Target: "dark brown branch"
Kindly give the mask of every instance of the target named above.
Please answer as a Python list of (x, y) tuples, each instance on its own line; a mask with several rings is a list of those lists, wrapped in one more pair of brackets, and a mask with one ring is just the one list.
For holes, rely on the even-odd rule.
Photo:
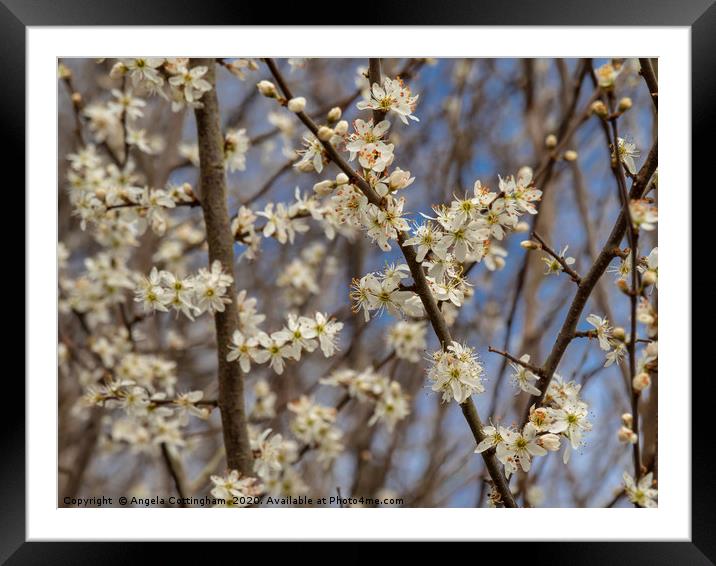
[(649, 90), (650, 96), (653, 102), (655, 108), (658, 112), (658, 83), (657, 78), (650, 60), (647, 58), (639, 58), (640, 68), (640, 72)]
[[(382, 77), (381, 62), (380, 58), (370, 58), (369, 61), (368, 77), (371, 90), (374, 83), (382, 86)], [(385, 119), (386, 113), (385, 111), (377, 110), (373, 110), (373, 121), (375, 125)]]
[[(629, 238), (631, 261), (631, 287), (629, 295), (630, 303), (630, 334), (631, 338), (627, 344), (627, 349), (629, 360), (629, 372), (631, 391), (631, 407), (633, 418), (632, 429), (638, 440), (632, 445), (635, 482), (640, 481), (642, 468), (641, 461), (639, 430), (639, 414), (638, 409), (640, 393), (633, 388), (633, 381), (636, 375), (636, 345), (635, 340), (637, 333), (637, 303), (640, 286), (640, 276), (637, 267), (638, 239), (639, 235), (638, 230), (631, 219), (629, 204), (630, 197), (627, 193), (621, 160), (616, 158), (616, 172), (619, 183), (623, 208), (623, 214), (628, 218), (626, 231)], [(618, 131), (617, 119), (611, 120), (614, 148), (617, 153)]]
[(186, 504), (184, 501), (186, 497), (186, 490), (183, 485), (182, 473), (179, 469), (179, 466), (170, 453), (166, 443), (162, 442), (160, 445), (162, 458), (169, 474), (172, 479), (179, 497), (179, 507), (185, 508)]
[[(233, 275), (234, 258), (233, 249), (234, 238), (231, 232), (227, 203), (227, 193), (223, 153), (224, 137), (221, 131), (219, 106), (215, 86), (215, 63), (213, 59), (196, 59), (193, 64), (207, 66), (205, 79), (214, 87), (203, 95), (201, 108), (195, 109), (198, 137), (200, 168), (201, 202), (206, 228), (209, 258), (209, 262), (219, 261), (224, 269)], [(253, 470), (253, 459), (248, 434), (244, 395), (244, 379), (238, 364), (227, 361), (228, 348), (233, 332), (238, 329), (238, 313), (233, 304), (223, 312), (217, 312), (214, 316), (217, 344), (219, 389), (218, 402), (221, 413), (224, 443), (226, 448), (228, 468), (249, 476)], [(226, 294), (235, 301), (236, 289), (233, 280)]]

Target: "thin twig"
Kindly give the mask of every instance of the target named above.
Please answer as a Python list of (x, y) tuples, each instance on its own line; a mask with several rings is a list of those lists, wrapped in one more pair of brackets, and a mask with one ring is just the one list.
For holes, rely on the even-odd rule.
[(514, 356), (505, 351), (500, 350), (489, 346), (489, 352), (496, 353), (502, 356), (508, 360), (529, 370), (533, 373), (539, 376), (544, 375), (544, 370), (537, 366)]

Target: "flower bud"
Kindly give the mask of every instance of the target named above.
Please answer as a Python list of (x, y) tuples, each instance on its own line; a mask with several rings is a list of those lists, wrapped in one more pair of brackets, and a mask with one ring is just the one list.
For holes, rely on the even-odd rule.
[(329, 180), (325, 180), (315, 184), (313, 187), (314, 192), (320, 196), (325, 196), (331, 193), (335, 185), (333, 181)]
[(334, 107), (328, 112), (327, 117), (327, 119), (329, 123), (334, 123), (341, 119), (342, 113), (340, 107)]
[(631, 427), (633, 422), (633, 415), (630, 413), (625, 413), (621, 415), (621, 419), (624, 426)]
[(564, 159), (569, 162), (573, 162), (577, 160), (578, 158), (578, 154), (576, 151), (572, 150), (567, 150), (564, 155)]
[(193, 190), (190, 184), (186, 182), (181, 185), (181, 188), (184, 194), (188, 197), (192, 199), (196, 198), (195, 197)]
[(336, 125), (334, 129), (335, 134), (341, 136), (343, 136), (348, 132), (349, 126), (348, 122), (345, 120), (340, 120)]
[(323, 141), (329, 141), (334, 134), (334, 131), (330, 128), (326, 126), (320, 126), (318, 130), (318, 138)]
[(524, 165), (518, 170), (517, 177), (518, 182), (525, 185), (529, 185), (534, 173), (532, 167)]
[(591, 109), (592, 113), (602, 118), (606, 118), (609, 112), (605, 104), (601, 100), (597, 100), (591, 105)]
[(529, 223), (525, 221), (520, 221), (515, 226), (513, 231), (523, 233), (529, 231), (530, 227)]
[(640, 392), (649, 387), (651, 383), (651, 380), (649, 374), (645, 372), (643, 372), (636, 375), (632, 383), (634, 390)]
[(302, 112), (305, 108), (306, 104), (306, 99), (303, 97), (296, 97), (289, 100), (287, 104), (288, 109), (294, 113), (298, 113)]
[(257, 83), (257, 87), (260, 93), (264, 96), (271, 98), (276, 98), (278, 95), (276, 88), (274, 84), (267, 80), (263, 80)]
[(73, 92), (71, 96), (71, 99), (74, 106), (78, 107), (82, 102), (82, 95), (78, 92)]
[(337, 175), (335, 180), (337, 185), (341, 185), (346, 184), (349, 182), (349, 178), (346, 174), (341, 172)]
[(632, 102), (631, 98), (627, 97), (623, 97), (623, 98), (619, 100), (618, 107), (619, 112), (625, 112), (632, 108)]
[(551, 433), (547, 433), (539, 437), (538, 443), (544, 448), (549, 451), (555, 451), (559, 450), (560, 446), (560, 441), (559, 437), (555, 434)]
[(305, 172), (303, 173), (312, 172), (315, 170), (312, 161), (300, 161), (294, 166), (301, 172)]
[(657, 279), (657, 274), (652, 270), (647, 270), (643, 275), (642, 280), (644, 284), (645, 285), (650, 286), (648, 285), (653, 285), (656, 283)]
[(554, 149), (557, 145), (557, 137), (553, 134), (549, 134), (545, 139), (545, 146), (549, 149)]
[(626, 339), (626, 332), (624, 328), (622, 327), (615, 327), (612, 331), (612, 337), (622, 342)]
[(620, 442), (632, 444), (636, 444), (638, 438), (634, 431), (624, 426), (620, 428), (617, 435)]
[(525, 240), (520, 243), (521, 247), (528, 250), (536, 250), (541, 249), (541, 245), (539, 243), (532, 240)]

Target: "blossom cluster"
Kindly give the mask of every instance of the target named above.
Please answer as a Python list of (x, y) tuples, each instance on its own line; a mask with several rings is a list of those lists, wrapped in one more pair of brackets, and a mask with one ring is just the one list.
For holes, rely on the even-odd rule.
[(342, 441), (342, 431), (335, 426), (337, 409), (317, 404), (307, 396), (302, 396), (288, 404), (288, 409), (295, 414), (290, 426), (291, 430), (298, 439), (317, 450), (317, 459), (327, 467), (331, 464), (344, 448)]
[(159, 271), (155, 266), (147, 277), (143, 277), (135, 290), (135, 302), (142, 302), (145, 312), (161, 311), (166, 312), (171, 308), (178, 313), (182, 313), (191, 320), (197, 315), (207, 312), (212, 313), (225, 311), (225, 305), (231, 303), (231, 299), (227, 297), (227, 293), (233, 281), (233, 277), (224, 272), (220, 262), (216, 259), (212, 264), (210, 270), (203, 268), (195, 275), (182, 278), (168, 271)]
[(400, 383), (377, 372), (370, 366), (362, 371), (347, 369), (336, 370), (329, 376), (320, 380), (321, 384), (343, 387), (351, 398), (355, 398), (362, 402), (372, 403), (374, 407), (374, 412), (368, 422), (369, 426), (381, 421), (392, 431), (396, 423), (406, 417), (410, 412), (409, 397), (403, 391)]
[(427, 331), (427, 326), (425, 322), (421, 321), (414, 321), (400, 320), (390, 327), (387, 333), (387, 345), (392, 348), (398, 358), (406, 360), (415, 364), (420, 361), (427, 345), (426, 339)]
[(405, 289), (401, 281), (409, 276), (409, 267), (405, 264), (392, 264), (386, 266), (382, 272), (370, 272), (359, 279), (354, 279), (352, 283), (351, 297), (353, 301), (353, 311), (357, 313), (362, 310), (366, 321), (370, 320), (370, 312), (376, 311), (380, 314), (385, 310), (394, 317), (403, 314), (414, 317), (420, 317), (424, 313), (420, 298), (415, 292)]
[(593, 428), (588, 418), (589, 406), (580, 396), (581, 386), (574, 381), (565, 382), (558, 374), (554, 374), (547, 391), (543, 406), (538, 408), (531, 408), (529, 422), (534, 426), (538, 433), (548, 432), (560, 435), (566, 439), (563, 460), (565, 464), (570, 460), (571, 449), (577, 450), (582, 446), (584, 434), (588, 433)]
[(384, 112), (392, 112), (396, 114), (404, 124), (408, 124), (408, 118), (415, 121), (420, 121), (413, 113), (415, 109), (419, 95), (412, 95), (410, 88), (406, 86), (400, 78), (392, 79), (388, 77), (384, 77), (383, 84), (373, 83), (370, 92), (370, 97), (366, 100), (360, 101), (357, 105), (358, 109), (363, 109), (376, 110)]
[(73, 278), (64, 273), (60, 274), (59, 283), (61, 293), (59, 303), (60, 312), (73, 312), (78, 313), (86, 317), (90, 325), (110, 322), (110, 307), (123, 302), (127, 291), (133, 289), (135, 284), (135, 273), (128, 268), (125, 254), (102, 251), (95, 256), (84, 258), (85, 271), (77, 277)]
[(327, 256), (327, 247), (319, 241), (302, 248), (299, 256), (292, 259), (282, 268), (276, 279), (277, 286), (284, 289), (284, 296), (290, 305), (299, 306), (305, 304), (310, 297), (319, 294), (321, 289), (319, 277), (329, 275), (336, 271), (335, 256)]
[[(338, 232), (349, 238), (353, 236), (353, 230), (341, 222), (334, 202), (329, 199), (321, 200), (319, 194), (303, 195), (298, 187), (295, 191), (295, 201), (291, 203), (267, 203), (263, 210), (255, 211), (242, 205), (232, 220), (231, 228), (236, 240), (247, 247), (241, 256), (250, 259), (256, 259), (261, 245), (261, 237), (273, 238), (281, 244), (294, 243), (296, 235), (308, 232), (310, 228), (306, 221), (309, 218), (317, 222), (322, 228), (327, 238), (332, 241)], [(266, 220), (261, 226), (256, 224), (260, 217)], [(336, 182), (328, 181), (335, 187)]]
[(263, 491), (262, 487), (254, 477), (242, 477), (238, 471), (234, 470), (230, 470), (224, 476), (211, 475), (210, 480), (214, 486), (209, 493), (219, 501), (214, 507), (248, 507), (257, 495), (261, 495)]
[(244, 331), (238, 330), (232, 335), (227, 361), (237, 361), (244, 372), (249, 372), (252, 363), (262, 364), (268, 362), (270, 367), (279, 375), (283, 373), (286, 359), (300, 360), (303, 351), (312, 352), (319, 346), (325, 357), (332, 357), (337, 350), (337, 336), (344, 323), (329, 318), (326, 314), (318, 312), (312, 318), (289, 313), (285, 325), (282, 329), (268, 334), (253, 325), (253, 333), (244, 334), (248, 325), (243, 324)]
[(253, 406), (249, 417), (254, 420), (270, 419), (276, 417), (275, 403), (276, 405), (277, 396), (271, 389), (267, 381), (263, 379), (258, 379), (253, 387), (253, 392), (255, 397)]
[[(85, 391), (74, 411), (80, 412), (83, 408), (97, 406), (120, 410), (122, 415), (111, 419), (111, 439), (117, 443), (126, 443), (133, 452), (155, 452), (159, 445), (163, 444), (174, 450), (187, 445), (182, 430), (188, 426), (191, 416), (204, 420), (209, 417), (211, 404), (203, 402), (204, 393), (198, 390), (175, 393), (176, 373), (176, 363), (156, 356), (131, 353), (115, 356), (115, 363), (111, 364), (112, 373), (106, 374), (103, 382), (98, 383), (96, 374), (89, 374), (84, 381)], [(111, 348), (105, 345), (102, 350), (106, 362), (109, 355), (114, 353)]]
[(548, 451), (558, 451), (560, 446), (560, 439), (556, 434), (546, 431), (541, 431), (529, 421), (521, 431), (513, 428), (500, 426), (496, 427), (491, 425), (483, 428), (485, 438), (480, 442), (475, 450), (476, 453), (481, 453), (490, 448), (495, 448), (497, 457), (504, 466), (507, 479), (520, 468), (526, 473), (531, 469), (532, 456), (541, 456), (546, 455)]
[(166, 190), (141, 186), (142, 177), (134, 171), (134, 162), (130, 161), (121, 168), (114, 163), (106, 164), (94, 145), (90, 144), (67, 156), (70, 163), (67, 175), (69, 198), (74, 210), (74, 214), (80, 217), (82, 230), (86, 229), (88, 223), (92, 223), (100, 234), (116, 230), (114, 238), (126, 244), (137, 245), (136, 236), (143, 234), (149, 226), (158, 235), (163, 235), (167, 226), (166, 210), (196, 202), (191, 186), (187, 183), (177, 186), (169, 186)]
[(432, 366), (428, 369), (428, 378), (432, 383), (432, 390), (442, 393), (442, 400), (448, 402), (453, 399), (458, 403), (463, 403), (472, 395), (484, 392), (483, 378), (484, 374), (484, 369), (477, 355), (472, 348), (454, 341), (444, 350), (438, 350), (431, 355)]
[(581, 386), (572, 381), (566, 383), (556, 374), (549, 387), (544, 406), (536, 408), (532, 406), (529, 420), (521, 430), (513, 427), (487, 425), (484, 429), (485, 437), (478, 445), (475, 451), (479, 453), (494, 447), (497, 457), (504, 466), (507, 478), (519, 469), (525, 472), (530, 470), (533, 457), (546, 455), (550, 451), (559, 451), (561, 444), (561, 438), (565, 438), (564, 464), (569, 461), (570, 449), (577, 449), (582, 443), (583, 434), (591, 429), (591, 424), (587, 418), (588, 405), (578, 397)]
[(265, 491), (274, 496), (297, 496), (305, 494), (308, 490), (307, 486), (292, 466), (298, 459), (298, 446), (296, 442), (285, 438), (279, 433), (273, 435), (270, 428), (264, 430), (260, 433), (254, 427), (250, 427), (249, 432), (254, 461), (253, 471), (260, 480)]
[(152, 95), (158, 95), (172, 103), (172, 110), (177, 112), (186, 106), (193, 108), (202, 107), (201, 97), (213, 87), (204, 77), (209, 69), (205, 66), (198, 66), (190, 67), (190, 61), (186, 58), (149, 58), (120, 59), (116, 62), (109, 73), (111, 78), (129, 77), (133, 87)]
[(588, 323), (594, 327), (594, 333), (599, 343), (601, 349), (606, 352), (606, 360), (604, 366), (607, 367), (620, 361), (626, 353), (625, 335), (623, 329), (614, 329), (609, 323), (608, 319), (600, 317), (594, 314), (589, 314), (586, 319)]

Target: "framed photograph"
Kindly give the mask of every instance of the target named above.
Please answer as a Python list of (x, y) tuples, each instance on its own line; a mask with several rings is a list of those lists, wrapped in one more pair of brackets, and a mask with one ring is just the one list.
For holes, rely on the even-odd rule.
[(448, 541), (512, 543), (509, 556), (546, 564), (714, 564), (716, 553), (708, 415), (713, 389), (709, 377), (691, 379), (691, 175), (706, 168), (713, 111), (716, 8), (707, 0), (655, 5), (646, 1), (522, 3), (511, 5), (392, 3), (335, 26), (334, 4), (306, 7), (318, 20), (298, 26), (291, 13), (222, 3), (2, 1), (4, 125), (10, 138), (8, 163), (26, 163), (26, 382), (7, 379), (8, 398), (26, 403), (4, 436), (0, 558), (10, 564), (116, 562), (142, 557), (141, 541)]

